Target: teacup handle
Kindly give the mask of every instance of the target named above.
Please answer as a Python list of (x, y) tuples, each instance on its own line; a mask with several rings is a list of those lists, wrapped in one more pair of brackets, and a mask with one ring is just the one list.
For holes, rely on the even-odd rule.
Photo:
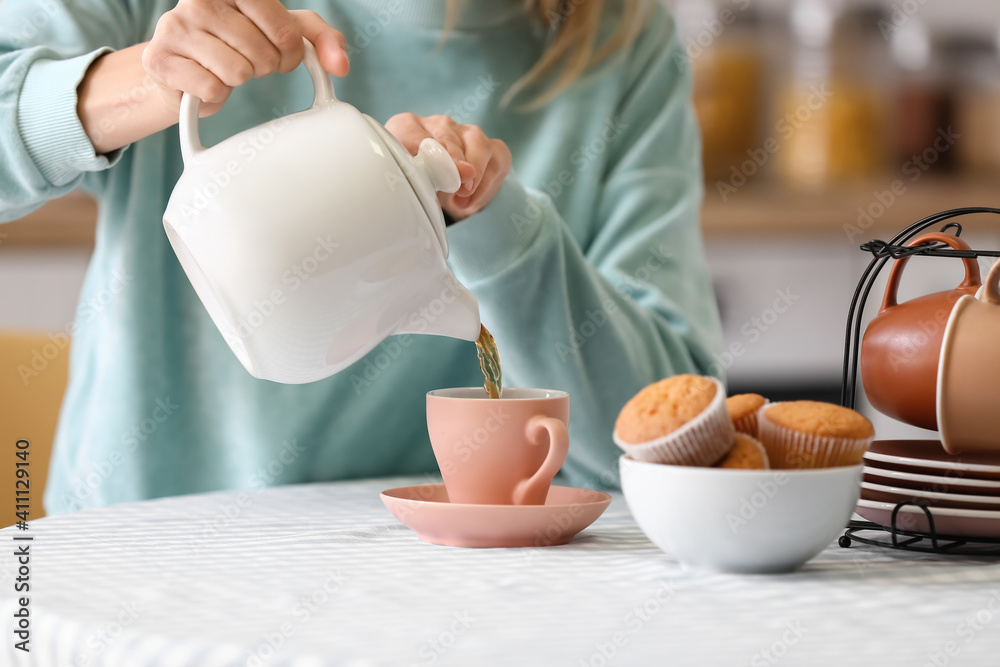
[(987, 275), (982, 294), (978, 297), (981, 301), (995, 305), (1000, 305), (1000, 261), (996, 261)]
[(514, 505), (533, 504), (544, 504), (545, 497), (542, 493), (562, 467), (568, 453), (569, 441), (568, 431), (565, 423), (558, 419), (539, 415), (530, 419), (526, 426), (526, 437), (531, 444), (538, 446), (548, 443), (548, 453), (540, 468), (529, 479), (521, 481), (515, 488), (513, 495)]
[[(179, 119), (179, 133), (182, 157), (185, 165), (205, 149), (201, 142), (198, 125), (201, 99), (184, 92), (181, 101)], [(304, 39), (305, 52), (303, 61), (311, 78), (315, 91), (313, 107), (331, 103), (336, 101), (332, 80), (329, 74), (324, 71), (319, 61), (315, 48), (309, 41)]]
[[(887, 309), (898, 305), (897, 296), (898, 288), (903, 269), (909, 258), (908, 256), (896, 260), (890, 272), (883, 301), (879, 313), (884, 313)], [(970, 246), (957, 236), (941, 232), (932, 232), (918, 237), (905, 244), (910, 247), (934, 241), (942, 242), (957, 250), (969, 250)], [(982, 283), (979, 265), (975, 258), (971, 257), (962, 258), (966, 271), (966, 276), (957, 288), (962, 288), (981, 285)]]

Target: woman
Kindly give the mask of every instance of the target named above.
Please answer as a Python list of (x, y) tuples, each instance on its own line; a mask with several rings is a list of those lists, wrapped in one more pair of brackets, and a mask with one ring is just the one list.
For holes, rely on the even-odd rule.
[[(660, 6), (638, 7), (638, 0), (474, 0), (454, 6), (454, 0), (302, 0), (293, 12), (273, 0), (76, 0), (71, 3), (2, 0), (0, 15), (0, 220), (14, 219), (79, 186), (93, 192), (101, 204), (97, 240), (75, 325), (70, 380), (57, 435), (45, 506), (52, 513), (128, 500), (217, 489), (435, 471), (424, 423), (424, 394), (428, 389), (482, 384), (472, 344), (429, 336), (391, 337), (354, 366), (320, 383), (292, 386), (256, 380), (246, 373), (214, 327), (169, 248), (160, 219), (182, 168), (175, 124), (181, 90), (204, 99), (202, 133), (206, 146), (273, 117), (308, 106), (313, 92), (304, 70), (294, 71), (302, 58), (302, 36), (316, 44), (323, 67), (336, 77), (336, 94), (387, 125), (412, 153), (427, 135), (442, 141), (456, 161), (464, 186), (440, 202), (448, 215), (451, 268), (480, 301), (482, 318), (498, 340), (507, 385), (559, 388), (572, 393), (571, 448), (564, 472), (575, 486), (614, 485), (617, 453), (609, 437), (617, 411), (641, 386), (676, 372), (704, 372), (721, 343), (698, 227), (701, 181), (698, 133), (690, 102), (690, 78), (671, 20)], [(95, 299), (115, 280), (113, 299)]]

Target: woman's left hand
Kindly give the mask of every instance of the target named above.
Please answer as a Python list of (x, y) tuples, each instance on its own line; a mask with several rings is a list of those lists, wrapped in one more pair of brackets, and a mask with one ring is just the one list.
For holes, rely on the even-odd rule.
[(420, 142), (429, 137), (441, 143), (454, 160), (462, 182), (460, 189), (454, 194), (438, 193), (440, 203), (444, 211), (457, 221), (472, 215), (486, 206), (499, 191), (505, 178), (510, 171), (512, 160), (510, 151), (503, 141), (489, 138), (478, 126), (457, 123), (448, 116), (441, 115), (420, 117), (408, 112), (389, 118), (386, 127), (412, 155), (416, 155)]

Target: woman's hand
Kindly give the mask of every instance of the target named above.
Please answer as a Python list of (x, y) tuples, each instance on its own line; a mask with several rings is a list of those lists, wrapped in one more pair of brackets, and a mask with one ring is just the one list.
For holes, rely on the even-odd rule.
[(441, 143), (455, 161), (463, 185), (455, 194), (439, 193), (439, 200), (444, 210), (455, 220), (461, 220), (479, 211), (491, 201), (500, 189), (511, 167), (511, 153), (503, 141), (489, 138), (478, 126), (458, 124), (448, 116), (419, 117), (411, 113), (402, 113), (389, 119), (385, 126), (413, 156), (417, 154), (419, 145), (425, 138), (432, 138)]
[(202, 100), (201, 115), (206, 116), (220, 109), (234, 88), (253, 78), (259, 78), (275, 72), (290, 72), (298, 66), (304, 55), (303, 36), (316, 46), (320, 62), (325, 70), (337, 76), (347, 75), (349, 68), (345, 38), (340, 32), (331, 27), (314, 11), (287, 11), (280, 0), (180, 0), (174, 9), (164, 14), (157, 23), (153, 37), (142, 54), (142, 64), (152, 80), (158, 86), (172, 109), (178, 109), (182, 92), (190, 93)]

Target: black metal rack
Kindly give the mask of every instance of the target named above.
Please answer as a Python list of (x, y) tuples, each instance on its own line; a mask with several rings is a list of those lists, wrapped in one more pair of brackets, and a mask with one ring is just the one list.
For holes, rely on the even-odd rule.
[[(873, 258), (860, 279), (850, 306), (846, 333), (841, 404), (853, 409), (856, 403), (861, 331), (864, 307), (879, 274), (888, 261), (916, 255), (961, 258), (1000, 257), (1000, 250), (957, 250), (939, 242), (932, 242), (910, 247), (905, 244), (928, 228), (944, 222), (941, 232), (953, 231), (955, 236), (960, 236), (962, 228), (958, 222), (945, 222), (958, 217), (975, 214), (1000, 214), (1000, 209), (987, 207), (965, 207), (941, 212), (927, 217), (907, 227), (887, 242), (873, 240), (861, 245), (861, 249), (872, 254)], [(946, 535), (936, 532), (932, 509), (924, 503), (915, 501), (902, 501), (893, 508), (889, 527), (867, 521), (851, 521), (837, 543), (847, 549), (854, 542), (881, 547), (925, 553), (950, 554), (1000, 555), (1000, 538), (983, 538)], [(908, 505), (920, 507), (926, 516), (929, 530), (925, 532), (902, 529), (897, 524), (897, 516), (901, 508)], [(863, 536), (869, 532), (876, 532), (882, 539)]]

